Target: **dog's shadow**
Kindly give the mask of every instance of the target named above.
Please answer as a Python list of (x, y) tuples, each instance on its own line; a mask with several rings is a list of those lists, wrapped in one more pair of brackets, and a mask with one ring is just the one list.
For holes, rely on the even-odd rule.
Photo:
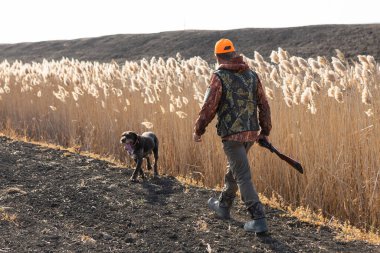
[(148, 178), (139, 182), (146, 191), (146, 194), (144, 194), (145, 200), (149, 203), (155, 205), (167, 205), (167, 198), (174, 194), (174, 193), (183, 192), (183, 187), (179, 185), (174, 177), (166, 176), (161, 176), (157, 177), (146, 177)]

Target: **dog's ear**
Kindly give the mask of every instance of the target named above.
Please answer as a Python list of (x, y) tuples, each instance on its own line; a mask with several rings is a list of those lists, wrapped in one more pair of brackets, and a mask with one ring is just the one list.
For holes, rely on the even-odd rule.
[(134, 132), (129, 132), (129, 135), (134, 137), (132, 138), (136, 141), (138, 139), (138, 135)]
[(129, 131), (124, 131), (126, 132), (123, 132), (120, 139), (120, 143), (123, 143), (123, 140), (124, 142), (126, 137), (129, 133)]
[(124, 131), (126, 132), (123, 132), (121, 136), (123, 136), (121, 137), (125, 136), (129, 134), (129, 131)]

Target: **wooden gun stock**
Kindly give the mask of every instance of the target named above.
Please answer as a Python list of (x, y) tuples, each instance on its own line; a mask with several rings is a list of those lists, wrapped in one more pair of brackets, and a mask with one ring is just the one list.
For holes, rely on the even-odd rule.
[(259, 139), (258, 141), (259, 145), (270, 150), (273, 154), (274, 153), (280, 158), (286, 162), (302, 174), (303, 174), (303, 168), (301, 164), (293, 159), (285, 155), (280, 152), (270, 143), (265, 139)]

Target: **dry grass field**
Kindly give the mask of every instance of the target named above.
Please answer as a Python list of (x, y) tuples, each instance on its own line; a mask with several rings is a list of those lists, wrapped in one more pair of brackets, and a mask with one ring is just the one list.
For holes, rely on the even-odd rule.
[[(220, 184), (225, 171), (225, 159), (219, 138), (216, 134), (212, 122), (201, 144), (192, 142), (192, 131), (211, 73), (215, 67), (198, 57), (184, 59), (179, 55), (170, 59), (154, 58), (120, 64), (113, 62), (108, 63), (88, 62), (67, 59), (28, 63), (3, 61), (0, 65), (0, 131), (40, 141), (44, 141), (95, 153), (129, 163), (119, 142), (121, 131), (130, 130), (141, 132), (149, 130), (156, 133), (161, 142), (159, 172), (193, 178), (210, 187)], [(352, 224), (375, 232), (380, 227), (380, 106), (380, 66), (372, 56), (359, 55), (353, 60), (346, 60), (343, 53), (338, 50), (335, 57), (329, 58), (321, 56), (307, 59), (291, 55), (280, 48), (265, 59), (257, 52), (245, 58), (248, 63), (259, 75), (266, 89), (272, 112), (273, 129), (270, 139), (279, 149), (302, 162), (306, 174), (300, 175), (272, 154), (257, 146), (252, 149), (250, 156), (254, 181), (259, 191), (267, 196), (275, 196), (294, 206), (307, 206), (314, 210), (321, 210), (326, 216), (348, 221)]]

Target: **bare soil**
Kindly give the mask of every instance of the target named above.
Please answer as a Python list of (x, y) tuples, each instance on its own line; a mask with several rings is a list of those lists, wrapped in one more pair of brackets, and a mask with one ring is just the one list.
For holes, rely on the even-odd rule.
[(293, 55), (305, 57), (315, 57), (319, 55), (328, 56), (336, 56), (335, 49), (339, 49), (349, 58), (354, 58), (358, 55), (373, 55), (376, 60), (380, 61), (380, 24), (366, 24), (364, 25), (327, 25), (281, 28), (251, 28), (221, 31), (190, 30), (165, 32), (150, 34), (123, 34), (63, 41), (49, 41), (30, 43), (0, 44), (0, 62), (7, 58), (8, 61), (21, 60), (25, 62), (41, 61), (45, 58), (59, 60), (64, 57), (88, 61), (108, 62), (112, 60), (123, 63), (127, 60), (139, 60), (143, 58), (160, 57), (174, 57), (178, 51), (186, 58), (199, 56), (211, 63), (214, 63), (213, 50), (215, 42), (223, 37), (230, 38), (234, 43), (238, 51), (252, 58), (255, 50), (261, 53), (268, 61), (271, 51), (281, 47)]
[(380, 248), (360, 241), (350, 242), (342, 242), (334, 239), (336, 232), (326, 227), (317, 227), (288, 216), (282, 211), (267, 207), (270, 235), (260, 236), (244, 232), (242, 227), (248, 216), (240, 202), (235, 205), (230, 222), (216, 219), (206, 206), (207, 199), (218, 194), (214, 191), (185, 185), (170, 176), (162, 176), (158, 179), (148, 178), (145, 182), (131, 183), (128, 179), (133, 171), (110, 163), (61, 150), (48, 148), (0, 137), (0, 252), (207, 252), (207, 247), (214, 252), (380, 252)]

